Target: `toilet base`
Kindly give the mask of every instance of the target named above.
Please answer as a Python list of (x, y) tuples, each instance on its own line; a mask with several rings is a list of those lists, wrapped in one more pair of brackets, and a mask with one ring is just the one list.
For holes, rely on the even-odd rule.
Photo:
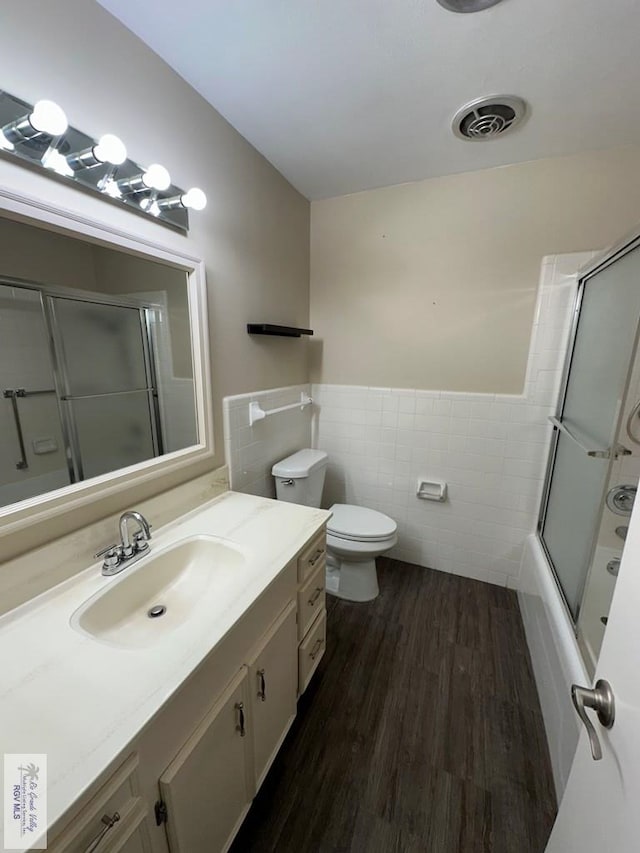
[(379, 588), (376, 569), (375, 559), (351, 561), (330, 556), (327, 562), (326, 577), (326, 592), (344, 600), (359, 602), (366, 602), (374, 600), (379, 595)]

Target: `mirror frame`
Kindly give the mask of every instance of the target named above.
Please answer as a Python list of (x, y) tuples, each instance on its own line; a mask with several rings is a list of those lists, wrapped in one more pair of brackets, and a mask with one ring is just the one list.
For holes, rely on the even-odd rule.
[(0, 186), (0, 217), (10, 219), (157, 262), (163, 262), (185, 272), (187, 281), (196, 410), (196, 420), (199, 443), (183, 449), (77, 483), (0, 508), (0, 539), (36, 523), (47, 521), (125, 491), (132, 486), (154, 481), (199, 462), (214, 459), (213, 420), (205, 264), (201, 259), (185, 254), (99, 221)]

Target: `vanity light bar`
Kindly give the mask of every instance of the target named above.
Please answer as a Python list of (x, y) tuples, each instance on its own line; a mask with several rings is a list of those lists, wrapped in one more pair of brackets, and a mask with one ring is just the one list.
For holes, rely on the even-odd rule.
[(187, 231), (188, 227), (188, 210), (202, 211), (207, 203), (205, 192), (195, 187), (185, 191), (172, 184), (171, 177), (167, 169), (156, 162), (144, 169), (127, 158), (127, 150), (123, 140), (109, 132), (96, 141), (69, 125), (64, 109), (51, 100), (40, 100), (33, 107), (4, 91), (0, 90), (0, 142), (0, 153), (28, 161), (60, 176), (71, 180), (129, 206), (133, 209)]

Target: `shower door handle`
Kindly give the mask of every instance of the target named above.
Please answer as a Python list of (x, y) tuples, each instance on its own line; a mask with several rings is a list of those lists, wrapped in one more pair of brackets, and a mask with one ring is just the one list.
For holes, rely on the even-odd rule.
[(591, 689), (574, 684), (571, 687), (571, 698), (576, 711), (588, 734), (592, 756), (595, 761), (602, 759), (602, 750), (598, 736), (594, 726), (587, 714), (587, 709), (595, 709), (599, 721), (602, 726), (608, 729), (612, 728), (615, 720), (615, 704), (613, 692), (610, 683), (600, 678), (596, 683), (595, 688)]

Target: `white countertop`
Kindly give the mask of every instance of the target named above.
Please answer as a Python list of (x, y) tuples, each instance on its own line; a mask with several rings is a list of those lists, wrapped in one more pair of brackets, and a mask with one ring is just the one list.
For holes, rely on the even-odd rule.
[[(152, 533), (152, 554), (178, 540), (203, 533), (230, 539), (251, 554), (232, 601), (224, 601), (216, 614), (204, 607), (171, 635), (171, 641), (136, 650), (106, 645), (70, 626), (70, 617), (87, 599), (117, 579), (101, 576), (101, 561), (0, 618), (0, 753), (46, 753), (48, 774), (48, 826), (52, 826), (134, 738), (317, 530), (326, 522), (330, 512), (233, 492), (228, 492)], [(0, 839), (3, 817), (0, 809)]]

